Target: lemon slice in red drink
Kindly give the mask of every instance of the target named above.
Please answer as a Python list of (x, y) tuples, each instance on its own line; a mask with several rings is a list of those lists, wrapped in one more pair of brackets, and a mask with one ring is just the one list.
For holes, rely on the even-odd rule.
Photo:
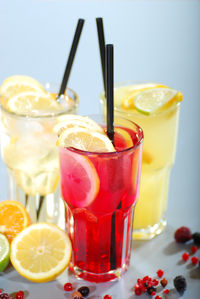
[(74, 152), (69, 150), (61, 149), (61, 157), (62, 161), (61, 166), (61, 182), (63, 197), (67, 199), (69, 205), (80, 208), (86, 207), (91, 204), (96, 197), (98, 193), (100, 184), (98, 175), (96, 170), (93, 164), (88, 157), (74, 153)]
[(87, 129), (89, 128), (77, 127), (72, 127), (61, 132), (61, 133), (56, 144), (62, 147), (71, 147), (82, 150), (86, 151), (95, 152), (115, 152), (115, 149), (112, 143), (106, 134), (102, 134), (102, 133), (95, 131)]

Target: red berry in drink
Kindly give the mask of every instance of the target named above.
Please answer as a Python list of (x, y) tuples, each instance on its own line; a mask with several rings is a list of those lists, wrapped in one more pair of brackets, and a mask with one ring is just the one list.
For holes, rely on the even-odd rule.
[(159, 269), (157, 272), (158, 277), (161, 278), (163, 276), (164, 272), (162, 269)]
[(191, 261), (194, 266), (195, 265), (199, 262), (199, 261), (198, 257), (194, 256), (191, 258)]
[(70, 283), (65, 283), (64, 286), (64, 290), (68, 292), (73, 290), (72, 284)]
[(16, 299), (23, 299), (24, 297), (24, 292), (21, 290), (17, 292), (16, 295)]
[(192, 234), (189, 228), (187, 227), (181, 226), (183, 227), (181, 227), (178, 229), (176, 231), (174, 235), (174, 237), (176, 241), (176, 242), (180, 243), (184, 243), (192, 239)]
[(198, 247), (196, 246), (192, 246), (191, 249), (191, 251), (193, 254), (197, 252), (196, 251), (198, 250)]
[(184, 261), (188, 261), (189, 258), (189, 254), (186, 252), (182, 254), (182, 260)]

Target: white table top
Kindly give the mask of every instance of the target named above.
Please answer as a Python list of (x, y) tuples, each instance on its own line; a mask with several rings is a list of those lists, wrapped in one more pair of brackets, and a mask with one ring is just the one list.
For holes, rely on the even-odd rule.
[[(174, 231), (182, 225), (190, 227), (192, 231), (200, 231), (200, 202), (199, 198), (200, 148), (200, 136), (199, 132), (200, 116), (200, 2), (191, 0), (179, 1), (144, 1), (98, 1), (28, 0), (22, 0), (14, 1), (0, 0), (0, 38), (1, 42), (0, 53), (0, 82), (10, 75), (17, 74), (29, 75), (37, 79), (41, 82), (60, 82), (61, 80), (77, 20), (80, 16), (86, 20), (68, 85), (77, 91), (80, 97), (80, 114), (88, 114), (100, 112), (99, 95), (102, 88), (101, 71), (95, 21), (95, 17), (104, 17), (106, 43), (113, 43), (115, 47), (115, 83), (130, 80), (162, 82), (183, 92), (184, 98), (181, 109), (176, 161), (172, 171), (170, 186), (168, 210), (167, 214), (168, 226), (163, 234), (150, 241), (145, 242), (139, 241), (134, 242), (130, 268), (119, 282), (97, 285), (77, 280), (66, 271), (54, 281), (43, 284), (37, 284), (31, 283), (19, 276), (13, 268), (9, 267), (4, 273), (0, 273), (0, 287), (11, 293), (21, 289), (26, 290), (26, 299), (37, 299), (71, 298), (71, 294), (67, 295), (63, 290), (64, 283), (68, 281), (73, 282), (74, 286), (83, 285), (90, 285), (91, 290), (90, 299), (100, 299), (107, 293), (116, 299), (136, 299), (132, 288), (137, 278), (147, 275), (155, 275), (158, 268), (165, 270), (165, 276), (169, 281), (169, 287), (172, 287), (172, 280), (177, 275), (185, 275), (189, 287), (182, 298), (189, 299), (200, 299), (200, 271), (197, 266), (191, 266), (189, 262), (185, 264), (181, 262), (181, 255), (188, 247), (175, 244), (173, 237)], [(7, 199), (5, 184), (5, 168), (1, 160), (0, 165), (0, 200)], [(178, 298), (177, 294), (173, 292), (165, 298)], [(147, 294), (137, 298), (147, 298)], [(196, 255), (200, 256), (200, 249)]]

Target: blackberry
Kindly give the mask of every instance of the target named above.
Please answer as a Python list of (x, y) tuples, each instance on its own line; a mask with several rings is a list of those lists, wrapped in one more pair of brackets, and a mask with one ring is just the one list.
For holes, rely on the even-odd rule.
[(83, 286), (79, 288), (78, 291), (79, 292), (80, 292), (83, 297), (84, 297), (88, 296), (89, 292), (89, 288), (87, 286)]
[(0, 295), (0, 299), (9, 299), (11, 297), (6, 293), (1, 293)]
[(181, 226), (183, 227), (181, 227), (178, 229), (176, 231), (174, 235), (175, 241), (176, 239), (176, 242), (180, 243), (184, 243), (192, 239), (192, 235), (190, 229), (187, 227)]
[(186, 279), (181, 275), (175, 277), (173, 283), (174, 281), (174, 285), (176, 289), (180, 295), (184, 295), (183, 294), (185, 291), (187, 287)]
[(196, 245), (200, 245), (200, 233), (197, 232), (193, 234), (192, 235), (193, 240)]

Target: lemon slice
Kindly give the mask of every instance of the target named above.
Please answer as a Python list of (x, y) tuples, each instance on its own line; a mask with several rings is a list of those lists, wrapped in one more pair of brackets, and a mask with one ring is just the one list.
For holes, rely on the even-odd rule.
[(11, 244), (11, 253), (10, 258), (13, 265), (17, 272), (28, 280), (36, 282), (45, 282), (50, 281), (54, 279), (60, 274), (61, 274), (68, 265), (71, 257), (72, 250), (71, 243), (66, 233), (54, 224), (46, 223), (38, 223), (30, 226), (17, 235)]
[(142, 113), (147, 115), (151, 114), (155, 112), (173, 99), (178, 93), (176, 90), (168, 88), (155, 88), (147, 90), (146, 90), (138, 94), (134, 100), (134, 104), (137, 110)]
[(72, 115), (65, 115), (61, 116), (58, 120), (58, 123), (54, 126), (53, 131), (55, 133), (58, 135), (60, 135), (62, 131), (66, 129), (75, 127), (76, 126), (85, 128), (103, 133), (103, 129), (94, 121), (91, 119), (87, 117), (76, 115)]
[(0, 233), (0, 272), (4, 271), (4, 270), (7, 266), (9, 262), (10, 252), (10, 248), (9, 243), (7, 239), (4, 235)]
[(36, 80), (28, 76), (17, 75), (15, 76), (8, 77), (7, 80), (6, 78), (0, 87), (0, 94), (5, 96), (8, 97), (12, 97), (17, 94), (23, 92), (30, 91), (42, 93), (46, 93), (46, 92), (41, 84)]
[(32, 91), (27, 91), (15, 95), (7, 100), (6, 105), (5, 105), (8, 110), (17, 114), (27, 115), (25, 114), (31, 115), (38, 114), (38, 110), (41, 114), (43, 110), (43, 114), (48, 113), (46, 114), (55, 112), (55, 110), (61, 110), (62, 106), (58, 103), (55, 100), (55, 99), (48, 94), (44, 94), (36, 93)]
[(82, 150), (86, 151), (95, 152), (115, 152), (115, 149), (112, 143), (106, 134), (102, 134), (102, 133), (90, 130), (86, 128), (78, 127), (74, 127), (65, 130), (61, 133), (56, 144), (62, 147), (71, 147)]

